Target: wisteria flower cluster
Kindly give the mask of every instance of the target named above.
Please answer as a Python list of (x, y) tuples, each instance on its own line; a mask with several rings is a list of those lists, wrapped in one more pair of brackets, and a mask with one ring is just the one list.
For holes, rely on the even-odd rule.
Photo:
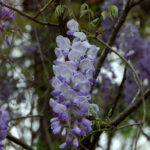
[(2, 140), (4, 140), (6, 138), (8, 125), (9, 119), (9, 114), (7, 110), (7, 105), (5, 104), (1, 106), (0, 107), (0, 150), (2, 150), (3, 144), (2, 145)]
[[(150, 39), (149, 37), (145, 38), (142, 38), (140, 34), (138, 23), (132, 22), (132, 17), (128, 18), (127, 19), (127, 20), (122, 27), (118, 33), (114, 44), (117, 48), (122, 50), (124, 52), (124, 56), (130, 60), (134, 65), (134, 66), (138, 71), (139, 76), (142, 81), (150, 80), (150, 75), (149, 77), (150, 72), (149, 63), (150, 65), (150, 60), (149, 47)], [(110, 0), (106, 0), (102, 8), (103, 11), (107, 9), (108, 7), (112, 5), (116, 5), (118, 8), (118, 16), (115, 18), (113, 20), (108, 17), (104, 20), (103, 21), (101, 25), (104, 30), (103, 34), (102, 35), (103, 40), (107, 40), (111, 32), (113, 27), (118, 19), (121, 13), (121, 11), (123, 7), (123, 1), (119, 0), (120, 1), (115, 0), (109, 1)], [(127, 71), (126, 76), (126, 80), (124, 86), (124, 96), (127, 102), (130, 103), (131, 103), (133, 97), (136, 93), (138, 87), (134, 81), (134, 78), (130, 71)], [(147, 84), (145, 88), (147, 88), (149, 87), (149, 83), (148, 86)], [(138, 7), (140, 6), (135, 6)]]
[[(3, 6), (0, 5), (0, 13), (1, 17), (0, 24), (0, 31), (3, 31), (6, 26), (6, 21), (12, 19), (14, 19), (14, 15), (12, 10)], [(3, 3), (7, 3), (6, 0), (2, 0)]]
[[(3, 32), (7, 25), (7, 20), (15, 19), (14, 18), (14, 12), (10, 9), (6, 7), (0, 5), (0, 17), (1, 15), (0, 23), (0, 32)], [(10, 42), (8, 36), (6, 36), (6, 42), (8, 46), (10, 46)], [(6, 0), (2, 0), (3, 3), (7, 4), (7, 1)]]
[(60, 35), (56, 37), (57, 48), (55, 48), (55, 53), (57, 57), (55, 61), (53, 66), (53, 70), (55, 75), (51, 81), (51, 85), (55, 88), (51, 93), (56, 99), (50, 98), (50, 105), (52, 108), (54, 117), (50, 120), (51, 124), (51, 128), (54, 134), (60, 134), (66, 138), (65, 142), (60, 145), (61, 150), (62, 149), (69, 145), (73, 144), (73, 146), (78, 147), (79, 145), (79, 139), (81, 136), (85, 136), (92, 131), (92, 122), (86, 117), (89, 115), (97, 115), (98, 110), (98, 106), (95, 104), (90, 104), (91, 97), (90, 92), (91, 88), (95, 82), (93, 76), (95, 72), (94, 63), (95, 65), (96, 56), (99, 48), (94, 45), (91, 45), (88, 41), (86, 35), (82, 32), (79, 31), (79, 26), (77, 22), (73, 19), (67, 22), (67, 26), (69, 30), (67, 32), (68, 36), (74, 37), (72, 41), (68, 38)]

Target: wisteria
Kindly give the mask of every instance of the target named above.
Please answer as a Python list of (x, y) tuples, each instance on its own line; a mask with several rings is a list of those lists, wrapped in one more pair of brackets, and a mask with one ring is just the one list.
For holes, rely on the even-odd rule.
[[(0, 5), (0, 17), (1, 15), (0, 24), (0, 32), (3, 32), (6, 27), (7, 27), (8, 23), (7, 21), (13, 19), (14, 19), (14, 14), (13, 10), (10, 9), (6, 7)], [(8, 35), (5, 37), (6, 44), (9, 46), (10, 46), (10, 43)], [(7, 4), (8, 2), (6, 0), (2, 0), (3, 3)]]
[[(149, 64), (149, 54), (148, 50), (150, 39), (148, 38), (142, 38), (140, 34), (139, 27), (139, 23), (137, 22), (133, 22), (131, 17), (129, 17), (120, 30), (117, 35), (114, 45), (115, 46), (119, 49), (123, 50), (124, 55), (127, 59), (131, 60), (135, 67), (138, 68), (139, 72), (139, 75), (142, 81), (150, 79), (149, 78), (149, 69), (146, 64)], [(121, 11), (123, 7), (123, 2), (114, 0), (112, 1), (108, 1), (106, 0), (102, 8), (103, 11), (107, 9), (109, 7), (107, 6), (116, 5), (118, 8), (118, 16), (117, 16), (112, 20), (108, 15), (107, 18), (103, 21), (102, 22), (102, 26), (104, 29), (102, 36), (102, 38), (106, 41), (109, 36), (113, 27), (120, 15)], [(126, 81), (124, 85), (124, 94), (125, 98), (129, 104), (131, 101), (134, 94), (135, 96), (137, 89), (137, 87), (133, 77), (131, 74), (131, 72), (127, 72), (126, 79)], [(147, 83), (145, 86), (148, 87)]]
[(2, 150), (3, 145), (2, 142), (5, 138), (7, 134), (8, 125), (9, 119), (9, 114), (7, 110), (7, 104), (3, 104), (5, 105), (0, 106), (0, 150)]
[[(12, 19), (14, 19), (14, 14), (12, 10), (3, 6), (0, 5), (0, 13), (1, 17), (0, 24), (0, 31), (3, 31), (6, 26), (6, 21)], [(2, 2), (7, 4), (7, 1), (6, 0), (2, 0)]]
[(79, 31), (79, 26), (77, 22), (73, 20), (68, 21), (67, 25), (68, 29), (67, 34), (75, 38), (71, 41), (68, 37), (64, 37), (60, 35), (56, 37), (57, 48), (55, 48), (55, 53), (57, 57), (56, 61), (54, 62), (53, 69), (55, 75), (56, 76), (52, 78), (51, 83), (54, 88), (51, 94), (55, 97), (55, 99), (51, 98), (50, 101), (50, 106), (52, 107), (53, 111), (54, 118), (50, 119), (51, 124), (51, 128), (54, 134), (62, 133), (60, 134), (66, 138), (65, 142), (60, 145), (60, 148), (64, 148), (68, 145), (73, 144), (73, 146), (78, 147), (79, 145), (79, 140), (81, 136), (85, 136), (92, 131), (92, 122), (86, 118), (88, 115), (92, 115), (97, 116), (98, 106), (90, 103), (91, 97), (90, 91), (95, 81), (93, 77), (95, 70), (94, 63), (95, 65), (96, 56), (99, 48), (94, 45), (91, 45), (88, 41), (86, 35), (82, 32)]
[[(138, 149), (141, 145), (141, 137), (145, 136), (147, 138), (149, 133), (148, 129), (150, 112), (148, 108), (150, 95), (150, 54), (149, 50), (150, 40), (150, 15), (149, 10), (150, 0), (95, 0), (79, 1), (31, 0), (0, 0), (0, 150), (20, 149), (39, 150), (43, 149), (48, 150), (56, 150), (60, 149), (71, 150), (116, 149), (114, 141), (118, 140), (120, 146), (117, 145), (118, 149), (129, 149), (128, 145), (133, 149)], [(149, 149), (148, 140), (144, 144), (144, 149)], [(106, 137), (106, 142), (103, 142), (103, 137)], [(133, 135), (139, 139), (134, 140)]]

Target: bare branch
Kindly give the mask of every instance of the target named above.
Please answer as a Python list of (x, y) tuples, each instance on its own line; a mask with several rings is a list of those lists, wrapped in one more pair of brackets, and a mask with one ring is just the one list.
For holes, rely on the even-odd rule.
[(143, 2), (145, 0), (136, 0), (131, 3), (131, 7), (135, 7), (134, 6), (139, 4)]
[(118, 56), (129, 66), (133, 73), (135, 77), (135, 79), (140, 90), (142, 98), (143, 106), (143, 110), (144, 108), (143, 113), (143, 117), (142, 121), (144, 124), (145, 120), (146, 114), (146, 109), (144, 96), (143, 87), (141, 82), (137, 74), (135, 69), (134, 68), (131, 63), (129, 63), (127, 59), (126, 59), (117, 52), (118, 51), (113, 50), (113, 48), (111, 47), (106, 43), (97, 37), (96, 39), (101, 43), (109, 50), (114, 53)]
[(31, 16), (13, 7), (3, 3), (4, 2), (0, 2), (0, 5), (4, 6), (14, 11), (27, 18), (41, 25), (51, 26), (56, 27), (60, 26), (57, 24), (55, 24), (47, 22), (42, 22), (38, 20), (35, 19), (34, 16)]
[(10, 135), (10, 133), (9, 135), (8, 133), (6, 138), (11, 141), (18, 145), (19, 145), (25, 149), (28, 150), (33, 150), (33, 148), (32, 148), (28, 145), (24, 143), (15, 137)]
[(49, 7), (54, 0), (50, 0), (43, 8), (41, 8), (33, 18), (36, 18)]
[(113, 115), (116, 108), (118, 102), (121, 96), (123, 90), (123, 86), (125, 82), (126, 78), (126, 69), (127, 71), (126, 67), (125, 65), (125, 67), (122, 80), (118, 90), (118, 93), (116, 97), (112, 107), (112, 111), (111, 116)]
[[(110, 125), (112, 125), (116, 126), (120, 123), (128, 116), (133, 112), (141, 105), (143, 100), (142, 99), (142, 98), (135, 100), (135, 102), (130, 105), (122, 112), (117, 116), (110, 122)], [(145, 92), (144, 97), (146, 100), (150, 95), (150, 89), (149, 89)]]
[(147, 134), (142, 130), (141, 133), (142, 131), (142, 133), (147, 139), (148, 140), (150, 141), (150, 136)]
[(33, 118), (40, 118), (44, 116), (42, 115), (30, 115), (28, 116), (24, 116), (11, 119), (10, 121), (15, 121), (24, 119)]
[(129, 127), (136, 126), (141, 126), (143, 124), (140, 122), (138, 123), (128, 124), (117, 127), (117, 130), (122, 129)]

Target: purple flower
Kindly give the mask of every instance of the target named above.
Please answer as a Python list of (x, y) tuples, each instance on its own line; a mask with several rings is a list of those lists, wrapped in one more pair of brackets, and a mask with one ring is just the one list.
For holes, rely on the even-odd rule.
[(58, 46), (59, 49), (60, 47), (60, 49), (65, 51), (69, 51), (70, 47), (70, 40), (67, 38), (60, 35), (58, 37), (57, 35), (56, 42)]
[(7, 105), (5, 104), (1, 106), (0, 107), (0, 147), (4, 146), (3, 145), (1, 142), (3, 141), (1, 140), (4, 140), (7, 134), (7, 131), (9, 119), (9, 114), (7, 110), (5, 109), (7, 109)]
[(60, 149), (64, 149), (67, 145), (67, 143), (66, 142), (62, 143), (59, 147)]
[(61, 134), (62, 136), (66, 136), (66, 131), (67, 133), (66, 128), (64, 128)]
[(73, 141), (73, 145), (76, 147), (80, 146), (79, 145), (78, 140), (76, 137)]
[(54, 66), (53, 64), (53, 69), (55, 77), (52, 78), (51, 83), (54, 88), (54, 90), (50, 93), (55, 97), (50, 99), (50, 105), (55, 115), (55, 116), (51, 121), (51, 128), (54, 134), (62, 133), (60, 134), (64, 137), (66, 137), (66, 141), (60, 145), (61, 149), (66, 147), (67, 145), (71, 144), (76, 147), (80, 146), (79, 145), (78, 140), (81, 136), (86, 136), (92, 129), (92, 124), (87, 118), (86, 120), (86, 115), (88, 115), (88, 110), (90, 109), (90, 105), (89, 101), (91, 98), (90, 92), (93, 81), (93, 77), (95, 70), (94, 64), (96, 57), (99, 48), (94, 45), (91, 45), (88, 41), (85, 34), (83, 32), (79, 32), (79, 26), (76, 21), (72, 19), (67, 24), (68, 30), (69, 28), (68, 34), (73, 36), (74, 39), (71, 41), (67, 38), (60, 35), (56, 37), (57, 46), (55, 49), (55, 53), (57, 57), (56, 61)]
[(73, 32), (78, 31), (79, 31), (79, 26), (77, 22), (73, 19), (69, 20), (71, 21), (68, 21), (67, 26), (70, 32), (71, 31), (75, 31)]
[[(0, 31), (3, 31), (6, 26), (5, 22), (8, 20), (14, 19), (14, 14), (12, 10), (3, 6), (0, 6), (0, 14), (1, 18), (0, 25)], [(3, 0), (3, 3), (7, 3), (7, 1)]]

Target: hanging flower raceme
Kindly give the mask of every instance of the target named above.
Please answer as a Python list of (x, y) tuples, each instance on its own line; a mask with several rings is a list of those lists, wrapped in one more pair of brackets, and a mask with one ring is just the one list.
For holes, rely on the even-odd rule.
[(1, 106), (0, 107), (0, 150), (2, 150), (2, 145), (3, 147), (2, 140), (4, 140), (6, 138), (8, 125), (9, 119), (9, 114), (7, 110), (5, 109), (7, 109), (7, 105), (5, 104)]
[(50, 119), (51, 124), (51, 128), (54, 134), (59, 134), (60, 132), (62, 136), (67, 137), (64, 143), (60, 145), (60, 148), (64, 149), (67, 145), (72, 144), (76, 147), (78, 147), (79, 143), (78, 141), (81, 136), (85, 136), (92, 131), (92, 122), (86, 118), (89, 115), (97, 115), (98, 110), (98, 106), (95, 104), (90, 104), (91, 97), (90, 92), (91, 88), (96, 80), (93, 77), (95, 70), (94, 63), (95, 65), (96, 56), (99, 48), (94, 45), (91, 45), (88, 41), (86, 36), (83, 32), (79, 32), (79, 26), (77, 22), (72, 19), (67, 24), (68, 29), (67, 33), (69, 36), (73, 36), (73, 40), (71, 41), (66, 37), (60, 35), (56, 37), (57, 48), (55, 48), (55, 53), (57, 57), (55, 61), (53, 66), (53, 70), (55, 75), (51, 80), (51, 84), (54, 88), (51, 94), (55, 97), (55, 99), (51, 98), (50, 101), (50, 106), (52, 107), (53, 111), (54, 118)]

